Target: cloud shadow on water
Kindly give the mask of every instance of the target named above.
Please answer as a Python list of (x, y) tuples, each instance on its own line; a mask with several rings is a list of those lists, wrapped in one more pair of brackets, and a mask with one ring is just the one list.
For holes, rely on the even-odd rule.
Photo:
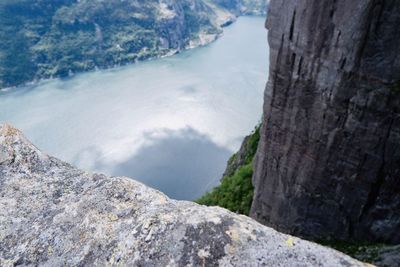
[(142, 182), (165, 193), (170, 197), (175, 199), (194, 200), (219, 183), (219, 180), (225, 168), (227, 160), (232, 152), (214, 143), (206, 136), (190, 128), (178, 131), (164, 130), (161, 137), (151, 137), (152, 133), (147, 133), (146, 138), (151, 140), (150, 144), (142, 147), (130, 158), (126, 161), (117, 165), (114, 169), (112, 175), (133, 177)]

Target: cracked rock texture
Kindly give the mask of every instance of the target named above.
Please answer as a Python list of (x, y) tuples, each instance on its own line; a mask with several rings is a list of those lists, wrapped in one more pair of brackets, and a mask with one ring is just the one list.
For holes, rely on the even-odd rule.
[(251, 216), (261, 222), (284, 232), (309, 238), (375, 241), (394, 243), (400, 243), (400, 0), (325, 0), (321, 1), (307, 0), (271, 0), (266, 26), (269, 30), (270, 58), (270, 75), (265, 94), (264, 116), (260, 142), (256, 156), (253, 180), (255, 191)]
[(107, 177), (103, 175), (86, 173), (41, 152), (35, 147), (16, 129), (7, 125), (0, 125), (0, 266), (30, 265), (55, 266), (214, 266), (363, 266), (363, 264), (337, 251), (306, 241), (280, 233), (247, 217), (235, 214), (221, 208), (209, 208), (189, 202), (171, 200), (161, 193), (129, 178), (119, 177)]

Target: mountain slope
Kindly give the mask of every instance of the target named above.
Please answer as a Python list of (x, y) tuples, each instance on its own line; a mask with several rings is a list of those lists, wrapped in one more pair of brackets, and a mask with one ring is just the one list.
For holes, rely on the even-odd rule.
[(125, 1), (117, 0), (61, 0), (57, 1), (49, 0), (5, 0), (0, 2), (0, 37), (2, 41), (0, 45), (0, 88), (12, 86), (37, 79), (56, 77), (64, 77), (73, 73), (131, 63), (139, 60), (171, 54), (192, 47), (206, 44), (214, 40), (222, 33), (221, 25), (229, 24), (241, 12), (238, 3), (238, 9), (232, 7), (230, 0), (225, 3), (221, 3), (205, 0), (151, 0), (147, 1), (129, 0)]
[(162, 55), (183, 49), (194, 44), (190, 42), (205, 43), (211, 41), (222, 31), (215, 23), (216, 17), (214, 10), (199, 0), (183, 1), (128, 1), (112, 0), (108, 1), (94, 0), (64, 0), (60, 1), (44, 0), (39, 1), (19, 0), (3, 2), (0, 6), (0, 37), (4, 41), (0, 47), (0, 87), (11, 86), (34, 79), (58, 76), (66, 76), (71, 73), (94, 69), (98, 67), (108, 67)]

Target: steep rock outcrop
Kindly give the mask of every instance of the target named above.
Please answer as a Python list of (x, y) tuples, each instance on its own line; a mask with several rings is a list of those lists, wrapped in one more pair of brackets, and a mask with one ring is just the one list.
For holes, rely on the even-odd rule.
[(86, 173), (41, 152), (26, 140), (20, 132), (11, 126), (0, 125), (0, 266), (30, 265), (63, 266), (108, 266), (217, 266), (308, 266), (364, 266), (363, 264), (337, 251), (306, 241), (279, 233), (254, 221), (248, 217), (237, 215), (220, 208), (209, 208), (188, 202), (171, 200), (161, 193), (131, 179), (122, 177), (107, 177), (103, 175)]
[(271, 0), (267, 24), (269, 30), (270, 58), (270, 76), (265, 93), (264, 118), (260, 142), (255, 160), (253, 182), (255, 189), (251, 215), (259, 221), (282, 231), (310, 238), (378, 241), (400, 243), (400, 33), (400, 0), (326, 0), (322, 1), (304, 0)]
[(232, 176), (239, 168), (252, 162), (256, 152), (260, 136), (260, 129), (261, 125), (258, 125), (251, 134), (245, 137), (239, 150), (230, 158), (228, 162), (222, 178), (226, 176)]

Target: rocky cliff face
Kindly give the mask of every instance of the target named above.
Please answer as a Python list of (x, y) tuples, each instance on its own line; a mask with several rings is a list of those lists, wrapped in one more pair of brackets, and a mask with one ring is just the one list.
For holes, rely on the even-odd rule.
[(120, 177), (107, 177), (103, 175), (86, 173), (41, 152), (26, 140), (20, 132), (11, 126), (0, 125), (0, 266), (31, 265), (56, 266), (217, 266), (364, 266), (364, 265), (339, 252), (277, 232), (258, 223), (247, 217), (238, 215), (219, 208), (209, 208), (188, 202), (171, 200), (161, 193), (131, 179)]
[(400, 44), (400, 0), (328, 0), (324, 1), (302, 0), (271, 0), (267, 25), (269, 30), (270, 58), (270, 76), (265, 93), (264, 120), (255, 165), (253, 180), (255, 191), (251, 215), (259, 221), (282, 231), (312, 238), (379, 241), (396, 243), (400, 242)]

